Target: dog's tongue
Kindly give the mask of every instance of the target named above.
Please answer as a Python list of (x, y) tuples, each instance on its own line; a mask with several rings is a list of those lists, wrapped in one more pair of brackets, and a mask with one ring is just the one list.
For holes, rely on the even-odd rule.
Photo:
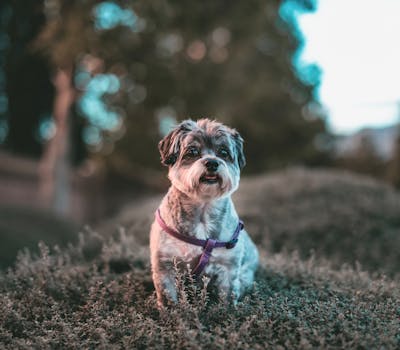
[(217, 179), (217, 175), (204, 175), (204, 178), (208, 180), (212, 180)]

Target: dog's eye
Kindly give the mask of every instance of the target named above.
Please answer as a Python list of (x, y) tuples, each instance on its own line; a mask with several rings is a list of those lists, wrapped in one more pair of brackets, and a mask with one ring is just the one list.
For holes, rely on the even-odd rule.
[(200, 155), (200, 151), (196, 148), (192, 147), (193, 148), (189, 148), (185, 154), (185, 158), (194, 158), (199, 156)]
[(230, 159), (230, 153), (224, 148), (220, 148), (219, 150), (218, 148), (217, 155), (220, 157), (224, 159)]

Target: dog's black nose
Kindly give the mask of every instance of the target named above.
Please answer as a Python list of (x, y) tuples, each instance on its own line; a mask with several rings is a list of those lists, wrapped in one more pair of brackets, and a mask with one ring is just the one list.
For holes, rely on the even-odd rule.
[(206, 167), (208, 171), (210, 171), (214, 172), (218, 169), (219, 163), (217, 160), (213, 159), (206, 159), (205, 164)]

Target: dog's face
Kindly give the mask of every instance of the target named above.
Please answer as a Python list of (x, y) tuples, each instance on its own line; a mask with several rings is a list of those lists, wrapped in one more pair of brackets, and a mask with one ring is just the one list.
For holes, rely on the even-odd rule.
[(230, 195), (238, 188), (241, 170), (245, 164), (245, 158), (243, 152), (243, 140), (238, 132), (218, 122), (207, 119), (201, 119), (196, 122), (189, 120), (184, 121), (168, 134), (159, 144), (162, 163), (169, 166), (169, 178), (173, 186), (193, 199), (197, 200), (206, 201)]

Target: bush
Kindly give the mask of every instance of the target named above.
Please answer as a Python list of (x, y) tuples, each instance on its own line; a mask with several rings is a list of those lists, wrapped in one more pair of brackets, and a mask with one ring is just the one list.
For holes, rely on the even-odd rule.
[(354, 266), (358, 263), (371, 272), (378, 271), (393, 276), (400, 272), (400, 194), (391, 187), (367, 177), (341, 171), (323, 170), (291, 169), (266, 176), (253, 177), (242, 182), (236, 198), (237, 208), (256, 242), (272, 253), (298, 250), (302, 258), (308, 258), (313, 251), (317, 257), (327, 258), (337, 268), (346, 263)]
[[(329, 260), (337, 269), (344, 263), (355, 267), (359, 262), (363, 269), (373, 272), (378, 272), (393, 276), (400, 272), (400, 193), (389, 186), (367, 177), (342, 171), (328, 170), (290, 169), (260, 176), (244, 177), (241, 181), (239, 189), (234, 195), (234, 201), (238, 212), (245, 223), (245, 227), (257, 244), (269, 254), (298, 251), (302, 259), (307, 259), (313, 254), (317, 257)], [(139, 227), (149, 227), (161, 197), (155, 196), (131, 205), (121, 212), (118, 217), (99, 227), (100, 231), (107, 233), (118, 223), (133, 230), (142, 244), (148, 243), (148, 231), (140, 232)]]
[(266, 255), (262, 250), (262, 261), (253, 291), (235, 307), (217, 300), (203, 288), (188, 287), (184, 290), (181, 275), (177, 282), (181, 288), (180, 303), (161, 312), (156, 307), (156, 300), (150, 274), (147, 245), (139, 244), (134, 235), (126, 236), (122, 231), (117, 238), (106, 240), (93, 232), (85, 232), (77, 246), (49, 255), (49, 250), (44, 244), (40, 245), (40, 257), (32, 258), (28, 252), (20, 254), (15, 267), (0, 275), (0, 343), (2, 348), (10, 349), (37, 348), (92, 348), (101, 349), (136, 348), (213, 349), (316, 348), (394, 348), (400, 346), (400, 334), (398, 330), (400, 283), (383, 278), (373, 279), (368, 273), (343, 267), (340, 271), (333, 271), (327, 262), (301, 259), (296, 255)]
[[(20, 254), (14, 268), (0, 273), (0, 348), (10, 349), (43, 348), (94, 348), (98, 349), (141, 348), (206, 349), (324, 348), (400, 348), (399, 316), (400, 278), (395, 274), (399, 270), (400, 232), (399, 194), (389, 187), (366, 178), (338, 172), (292, 169), (270, 175), (243, 179), (235, 201), (248, 230), (257, 243), (261, 254), (261, 263), (253, 290), (235, 307), (217, 299), (210, 288), (185, 283), (187, 276), (178, 275), (177, 282), (180, 292), (180, 302), (160, 312), (156, 306), (156, 299), (149, 266), (148, 234), (154, 211), (160, 200), (158, 196), (135, 203), (108, 224), (101, 225), (102, 234), (90, 231), (81, 234), (79, 243), (62, 250), (56, 247), (51, 251), (44, 243), (39, 244), (40, 256), (34, 257), (28, 250)], [(122, 228), (117, 235), (109, 235), (116, 221), (129, 228), (126, 234)], [(390, 278), (380, 274), (383, 270)]]

